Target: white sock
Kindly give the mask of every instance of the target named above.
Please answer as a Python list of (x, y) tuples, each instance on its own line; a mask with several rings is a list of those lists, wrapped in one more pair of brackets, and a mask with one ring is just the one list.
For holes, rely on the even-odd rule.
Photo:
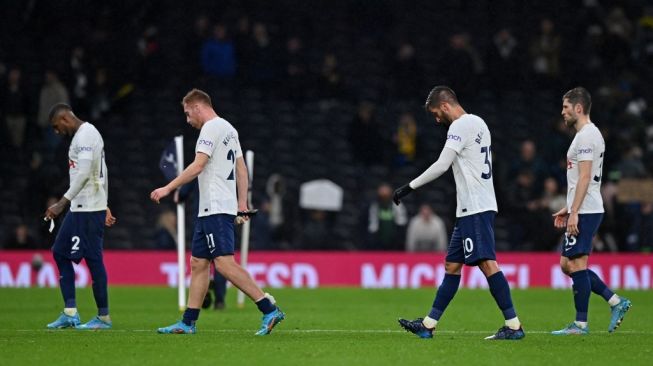
[(438, 321), (428, 316), (426, 316), (423, 320), (422, 322), (425, 327), (430, 329), (434, 329), (436, 326), (438, 322)]
[(518, 318), (519, 317), (515, 317), (511, 319), (505, 320), (505, 325), (509, 327), (510, 329), (517, 330), (521, 327), (521, 324)]
[(608, 304), (611, 306), (614, 306), (620, 303), (621, 299), (618, 295), (614, 294), (613, 294), (611, 298), (608, 300)]
[(64, 308), (64, 314), (66, 314), (68, 316), (75, 316), (77, 313), (77, 308)]
[(586, 329), (588, 324), (588, 322), (575, 321), (574, 323), (579, 327), (582, 329)]
[(98, 316), (98, 318), (104, 322), (109, 323), (111, 323), (111, 319), (109, 315), (105, 315), (101, 316)]

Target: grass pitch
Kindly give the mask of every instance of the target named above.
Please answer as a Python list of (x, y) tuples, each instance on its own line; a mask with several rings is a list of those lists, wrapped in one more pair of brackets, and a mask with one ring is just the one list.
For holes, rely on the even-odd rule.
[[(158, 335), (155, 328), (171, 324), (181, 317), (176, 307), (176, 288), (111, 287), (110, 305), (114, 328), (108, 331), (46, 330), (45, 325), (55, 319), (61, 310), (62, 303), (58, 289), (0, 289), (0, 365), (319, 365), (421, 365), (425, 364), (506, 365), (571, 365), (575, 364), (606, 365), (653, 365), (653, 291), (618, 292), (632, 299), (634, 304), (621, 327), (613, 334), (606, 333), (609, 320), (608, 304), (594, 294), (590, 304), (590, 336), (555, 337), (547, 334), (552, 330), (561, 328), (573, 319), (574, 312), (571, 290), (513, 290), (513, 298), (527, 337), (520, 341), (484, 341), (484, 337), (494, 333), (504, 322), (488, 290), (460, 290), (440, 322), (434, 339), (420, 339), (400, 329), (395, 320), (399, 317), (413, 318), (427, 314), (433, 299), (434, 289), (406, 290), (318, 289), (314, 290), (276, 289), (271, 291), (288, 317), (267, 337), (254, 337), (261, 316), (250, 301), (243, 310), (235, 307), (235, 291), (229, 289), (227, 310), (221, 311), (205, 310), (201, 312), (196, 335)], [(96, 315), (91, 289), (78, 289), (78, 305), (83, 322)]]

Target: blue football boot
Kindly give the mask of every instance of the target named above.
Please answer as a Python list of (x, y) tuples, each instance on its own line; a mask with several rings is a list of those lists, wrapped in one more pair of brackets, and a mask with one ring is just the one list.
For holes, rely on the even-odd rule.
[(525, 337), (525, 333), (522, 327), (516, 330), (512, 329), (507, 326), (503, 326), (493, 335), (484, 338), (487, 340), (519, 340)]
[(589, 333), (589, 326), (585, 327), (587, 328), (582, 328), (578, 326), (575, 322), (572, 322), (566, 327), (560, 330), (554, 331), (551, 332), (552, 335), (588, 335)]
[(110, 321), (106, 322), (102, 320), (97, 316), (93, 318), (93, 319), (86, 323), (77, 326), (76, 329), (85, 330), (100, 330), (111, 329), (112, 327), (112, 322)]
[(412, 333), (421, 338), (433, 338), (433, 330), (426, 327), (423, 323), (423, 318), (418, 318), (414, 320), (400, 319), (398, 321), (401, 327), (407, 331)]
[(196, 329), (195, 325), (187, 326), (183, 321), (179, 321), (174, 324), (167, 327), (158, 328), (157, 332), (161, 334), (196, 334)]
[(262, 321), (260, 329), (254, 335), (261, 336), (266, 335), (271, 333), (274, 327), (283, 320), (285, 319), (285, 314), (278, 308), (273, 311), (273, 312), (266, 314), (262, 317)]
[(628, 299), (622, 297), (620, 303), (614, 306), (611, 306), (611, 320), (609, 325), (608, 332), (612, 333), (618, 328), (624, 319), (625, 315), (632, 306), (632, 302)]
[(54, 322), (47, 324), (47, 328), (50, 329), (74, 328), (80, 325), (81, 321), (78, 312), (73, 316), (69, 316), (62, 312), (58, 318)]

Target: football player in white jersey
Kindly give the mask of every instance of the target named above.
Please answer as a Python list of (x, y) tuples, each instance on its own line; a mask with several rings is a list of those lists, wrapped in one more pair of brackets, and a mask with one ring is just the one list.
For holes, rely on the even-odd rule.
[(448, 127), (447, 140), (438, 160), (421, 175), (395, 191), (394, 200), (397, 205), (402, 198), (414, 190), (438, 178), (452, 166), (456, 185), (457, 197), (457, 218), (445, 260), (445, 276), (439, 288), (428, 316), (414, 320), (399, 319), (401, 327), (421, 338), (432, 338), (434, 330), (444, 311), (455, 295), (460, 283), (462, 265), (478, 266), (487, 279), (491, 293), (505, 318), (505, 324), (493, 335), (485, 339), (522, 339), (525, 335), (512, 303), (509, 285), (496, 260), (494, 234), (494, 220), (497, 209), (492, 177), (491, 136), (488, 127), (480, 117), (466, 113), (459, 103), (453, 90), (445, 86), (436, 86), (431, 91), (425, 103), (426, 110), (434, 116), (437, 124), (443, 124)]
[(247, 168), (244, 161), (237, 131), (228, 121), (219, 117), (214, 110), (209, 94), (194, 88), (183, 98), (182, 103), (187, 122), (193, 127), (201, 131), (197, 141), (195, 159), (181, 174), (165, 186), (151, 192), (150, 198), (157, 203), (176, 189), (198, 177), (199, 187), (199, 210), (192, 241), (191, 266), (191, 282), (189, 292), (188, 306), (182, 320), (170, 326), (158, 329), (158, 333), (175, 334), (192, 334), (196, 332), (195, 324), (209, 284), (209, 268), (211, 260), (222, 275), (252, 299), (263, 314), (262, 324), (256, 335), (268, 335), (276, 325), (284, 319), (285, 315), (275, 304), (274, 298), (260, 289), (246, 270), (234, 260), (234, 220), (238, 212), (248, 213), (247, 195), (249, 182)]
[(596, 233), (602, 220), (604, 210), (600, 188), (602, 177), (602, 167), (605, 150), (605, 143), (600, 131), (590, 120), (591, 97), (588, 91), (580, 86), (567, 92), (563, 97), (562, 116), (567, 126), (575, 129), (576, 134), (567, 152), (567, 175), (568, 189), (566, 206), (554, 214), (554, 226), (558, 228), (566, 228), (565, 238), (560, 261), (562, 271), (572, 278), (576, 313), (576, 320), (564, 328), (551, 333), (555, 335), (566, 335), (573, 334), (584, 335), (589, 333), (587, 318), (590, 294), (593, 292), (604, 297), (611, 307), (611, 320), (607, 331), (613, 332), (621, 323), (631, 304), (630, 300), (616, 296), (594, 272), (588, 268), (588, 261), (592, 248), (592, 240)]
[[(102, 254), (104, 226), (110, 227), (117, 221), (107, 206), (108, 190), (108, 174), (104, 156), (104, 142), (98, 131), (92, 124), (79, 120), (67, 104), (56, 104), (51, 108), (49, 119), (53, 129), (58, 134), (73, 136), (69, 150), (69, 164), (70, 187), (59, 201), (47, 209), (44, 215), (46, 220), (53, 220), (58, 216), (70, 205), (70, 210), (66, 215), (56, 237), (52, 250), (54, 259), (57, 265), (60, 276), (60, 288), (65, 303), (64, 310), (58, 319), (46, 326), (51, 329), (71, 328), (84, 329), (110, 329), (112, 324), (109, 314), (108, 303), (107, 276)], [(85, 258), (93, 281), (93, 291), (99, 315), (83, 325), (76, 307), (75, 288), (75, 275), (72, 262), (79, 264)]]

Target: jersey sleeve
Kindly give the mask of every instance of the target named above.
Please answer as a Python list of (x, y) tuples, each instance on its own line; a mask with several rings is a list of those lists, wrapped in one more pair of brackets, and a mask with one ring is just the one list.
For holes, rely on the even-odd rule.
[(444, 147), (449, 148), (453, 150), (457, 153), (460, 153), (463, 149), (466, 143), (467, 130), (462, 123), (458, 122), (451, 125), (447, 132), (447, 137), (446, 142)]
[(199, 137), (197, 141), (195, 152), (200, 152), (205, 154), (211, 157), (216, 148), (218, 139), (217, 135), (210, 127), (205, 125), (201, 130)]
[(236, 133), (237, 138), (236, 139), (236, 157), (242, 157), (243, 155), (242, 149), (240, 144), (240, 140), (238, 134)]
[(594, 152), (597, 147), (596, 141), (594, 140), (590, 134), (582, 134), (578, 136), (578, 142), (576, 146), (577, 161), (594, 161)]
[(77, 151), (77, 156), (78, 160), (93, 160), (94, 151), (98, 149), (97, 140), (93, 134), (87, 133), (82, 132), (79, 138), (75, 147)]

